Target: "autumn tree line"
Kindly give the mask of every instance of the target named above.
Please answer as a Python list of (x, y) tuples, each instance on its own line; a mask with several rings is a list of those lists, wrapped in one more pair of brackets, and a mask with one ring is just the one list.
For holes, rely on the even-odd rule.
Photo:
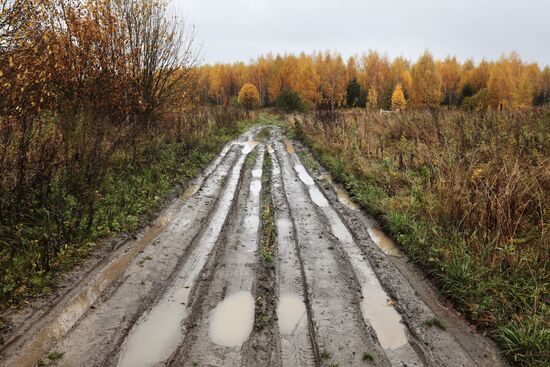
[(198, 82), (200, 99), (205, 103), (227, 104), (237, 97), (240, 90), (247, 83), (254, 85), (258, 92), (261, 106), (279, 105), (285, 109), (332, 109), (342, 107), (367, 107), (373, 109), (431, 108), (441, 106), (458, 106), (472, 110), (491, 108), (523, 108), (550, 102), (550, 67), (541, 68), (535, 63), (526, 63), (514, 52), (495, 61), (482, 61), (476, 64), (471, 59), (461, 63), (454, 57), (437, 60), (427, 51), (414, 63), (402, 57), (392, 59), (373, 50), (361, 56), (353, 56), (346, 61), (338, 53), (320, 52), (311, 54), (263, 56), (248, 64), (243, 63), (206, 65), (198, 69)]

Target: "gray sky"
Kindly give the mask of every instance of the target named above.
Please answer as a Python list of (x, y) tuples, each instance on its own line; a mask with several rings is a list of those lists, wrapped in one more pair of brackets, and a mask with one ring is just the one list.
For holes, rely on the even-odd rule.
[(438, 58), (454, 55), (463, 60), (471, 57), (475, 60), (499, 58), (501, 54), (516, 50), (524, 60), (538, 62), (540, 66), (550, 64), (550, 1), (546, 0), (332, 0), (174, 0), (178, 13), (184, 16), (187, 22), (195, 25), (206, 63), (242, 61), (248, 61), (262, 54), (273, 53), (294, 53), (324, 50), (338, 51), (345, 57), (373, 49), (393, 57), (401, 55), (414, 60), (427, 48)]

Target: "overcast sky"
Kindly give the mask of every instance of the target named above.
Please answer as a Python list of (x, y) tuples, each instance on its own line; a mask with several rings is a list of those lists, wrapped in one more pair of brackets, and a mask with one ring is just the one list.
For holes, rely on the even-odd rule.
[(195, 25), (198, 39), (201, 44), (204, 61), (208, 63), (243, 61), (247, 62), (262, 54), (273, 53), (294, 53), (324, 50), (338, 51), (345, 57), (373, 49), (393, 57), (401, 55), (414, 60), (427, 48), (438, 58), (455, 55), (462, 60), (469, 58), (479, 61), (484, 58), (497, 59), (501, 54), (516, 50), (525, 61), (534, 61), (542, 65), (550, 65), (550, 1), (544, 0), (316, 0), (174, 0), (178, 13), (184, 16), (187, 22)]

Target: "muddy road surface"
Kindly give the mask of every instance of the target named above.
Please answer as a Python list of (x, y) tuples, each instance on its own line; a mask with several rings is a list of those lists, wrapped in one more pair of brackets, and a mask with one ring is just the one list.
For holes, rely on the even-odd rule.
[[(169, 366), (429, 366), (438, 367), (505, 366), (491, 342), (480, 335), (471, 332), (464, 320), (442, 301), (400, 250), (353, 202), (303, 147), (288, 140), (278, 127), (255, 127), (225, 147), (215, 161), (134, 240), (120, 246), (103, 258), (52, 304), (19, 320), (18, 328), (0, 352), (0, 366), (23, 367), (41, 365), (134, 367)], [(260, 239), (269, 222), (274, 224), (273, 253), (264, 253)]]

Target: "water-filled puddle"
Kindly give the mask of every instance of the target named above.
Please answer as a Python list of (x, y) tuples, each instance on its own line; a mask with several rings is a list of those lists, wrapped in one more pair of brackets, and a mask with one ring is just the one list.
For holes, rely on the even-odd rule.
[(364, 298), (361, 304), (362, 312), (368, 319), (375, 331), (378, 339), (382, 347), (386, 350), (396, 349), (406, 344), (407, 340), (404, 327), (401, 322), (401, 318), (397, 311), (390, 305), (390, 300), (384, 290), (377, 284), (366, 284), (363, 288), (363, 292)]
[(355, 203), (352, 200), (349, 196), (346, 190), (341, 187), (337, 185), (334, 187), (338, 197), (339, 201), (350, 209), (353, 210), (358, 210), (359, 206)]
[(260, 178), (262, 174), (262, 169), (260, 168), (258, 169), (256, 169), (252, 170), (252, 177), (256, 178)]
[(243, 154), (247, 154), (251, 152), (258, 144), (258, 142), (252, 139), (244, 143), (243, 146), (242, 152)]
[(241, 291), (231, 295), (218, 304), (212, 313), (209, 328), (209, 334), (212, 341), (219, 345), (232, 347), (241, 346), (248, 338), (252, 330), (254, 319), (254, 299), (251, 293), (247, 291)]
[(283, 140), (284, 143), (286, 147), (286, 149), (289, 154), (291, 154), (295, 153), (295, 150), (293, 145), (288, 138), (284, 137)]
[(261, 190), (261, 181), (259, 180), (252, 180), (250, 184), (250, 192), (254, 195), (258, 196)]
[(196, 193), (200, 187), (200, 185), (196, 184), (192, 184), (191, 186), (190, 184), (181, 196), (182, 201), (183, 200), (187, 200), (188, 199)]
[(369, 227), (368, 232), (370, 236), (375, 243), (385, 254), (396, 257), (402, 257), (403, 255), (394, 242), (387, 236), (379, 228), (373, 227)]
[(317, 206), (322, 207), (328, 206), (328, 202), (327, 200), (321, 192), (316, 186), (312, 185), (313, 186), (309, 186), (309, 193), (312, 200)]
[(295, 164), (294, 167), (295, 171), (297, 172), (300, 179), (303, 183), (309, 186), (314, 185), (314, 181), (308, 173), (304, 166), (300, 164)]
[(277, 313), (279, 330), (283, 335), (292, 335), (300, 323), (306, 316), (306, 309), (305, 304), (299, 296), (291, 294), (288, 294), (281, 296), (277, 309)]
[[(141, 367), (152, 366), (160, 360), (167, 359), (180, 341), (181, 327), (178, 315), (185, 313), (185, 302), (188, 298), (191, 288), (182, 288), (170, 296), (170, 300), (162, 302), (156, 307), (155, 306), (142, 322), (139, 333), (135, 333), (130, 344), (126, 345), (128, 352), (124, 353), (118, 365), (120, 367)], [(157, 354), (151, 353), (150, 350), (161, 351)]]

